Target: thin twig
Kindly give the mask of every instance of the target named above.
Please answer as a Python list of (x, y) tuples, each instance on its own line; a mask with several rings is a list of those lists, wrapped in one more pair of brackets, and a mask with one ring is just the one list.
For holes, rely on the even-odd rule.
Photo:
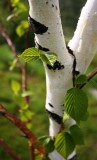
[[(22, 68), (22, 90), (23, 92), (27, 91), (27, 64), (26, 62)], [(28, 42), (29, 36), (28, 37), (29, 33), (29, 29), (28, 27), (25, 33), (25, 48), (26, 50), (29, 46), (29, 40)], [(24, 98), (27, 104), (29, 104), (29, 96), (25, 96)]]
[(0, 114), (2, 115), (9, 120), (18, 128), (22, 131), (29, 140), (29, 145), (31, 153), (31, 154), (33, 158), (32, 160), (34, 160), (34, 150), (37, 149), (39, 154), (43, 154), (45, 157), (46, 152), (45, 154), (45, 149), (41, 146), (38, 144), (36, 136), (27, 128), (23, 122), (14, 115), (8, 111), (0, 104)]
[[(22, 85), (22, 92), (25, 93), (23, 92), (27, 91), (27, 74), (26, 69), (27, 65), (26, 62), (22, 68), (22, 83), (21, 81)], [(25, 96), (24, 98), (27, 104), (29, 104), (29, 96)]]
[(12, 41), (9, 35), (4, 27), (0, 25), (0, 33), (4, 39), (5, 39), (7, 43), (14, 55), (14, 57), (15, 57), (17, 61), (17, 65), (20, 70), (22, 70), (22, 68), (18, 58), (15, 46)]
[(88, 81), (92, 79), (97, 73), (97, 68), (96, 68), (90, 73), (89, 73), (88, 77)]
[(8, 145), (4, 142), (4, 140), (0, 138), (0, 144), (11, 157), (15, 160), (20, 160), (20, 158), (11, 150), (13, 149), (10, 149)]
[[(88, 74), (87, 79), (87, 81), (90, 81), (96, 74), (97, 76), (97, 68), (95, 68), (92, 72)], [(85, 84), (79, 85), (78, 84), (77, 88), (81, 89), (88, 83), (83, 83)]]

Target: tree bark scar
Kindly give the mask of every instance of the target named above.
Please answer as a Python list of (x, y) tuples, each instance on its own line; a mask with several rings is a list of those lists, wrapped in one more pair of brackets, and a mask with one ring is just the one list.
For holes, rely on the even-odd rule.
[(67, 160), (77, 160), (77, 155), (75, 155), (71, 158)]
[(64, 65), (60, 64), (62, 63), (58, 61), (56, 61), (53, 66), (52, 66), (48, 64), (47, 63), (47, 67), (51, 70), (58, 70), (56, 69), (60, 70), (64, 69)]
[(73, 63), (73, 67), (72, 65), (73, 69), (72, 71), (73, 79), (73, 87), (74, 85), (75, 77), (81, 72), (77, 71), (76, 70), (76, 58), (72, 50), (71, 50), (69, 46), (66, 46), (68, 51), (73, 57), (74, 58)]
[(48, 112), (49, 117), (55, 121), (59, 124), (63, 123), (62, 122), (62, 117), (55, 113), (53, 113), (46, 109), (47, 114)]
[(47, 48), (45, 48), (40, 45), (35, 41), (36, 47), (40, 50), (47, 52), (50, 50)]
[(48, 103), (51, 108), (54, 108), (54, 106), (50, 103)]
[(29, 16), (31, 15), (28, 16), (28, 20), (30, 24), (30, 25), (32, 28), (34, 33), (38, 34), (42, 34), (46, 32), (47, 32), (48, 28), (49, 27), (47, 27), (43, 24), (40, 23), (34, 19)]

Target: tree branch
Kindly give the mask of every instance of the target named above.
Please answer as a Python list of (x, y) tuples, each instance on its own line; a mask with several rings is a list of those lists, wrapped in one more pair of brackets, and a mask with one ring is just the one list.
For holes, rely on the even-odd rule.
[(45, 155), (46, 153), (45, 154), (45, 149), (41, 146), (38, 144), (36, 136), (27, 128), (23, 122), (14, 115), (8, 111), (0, 104), (0, 115), (4, 116), (6, 118), (10, 121), (18, 128), (23, 132), (28, 139), (29, 141), (29, 145), (31, 157), (31, 160), (34, 160), (34, 153), (35, 149), (37, 149), (39, 154), (41, 154)]
[[(87, 79), (87, 81), (90, 81), (96, 74), (97, 76), (97, 68), (95, 68), (92, 72), (88, 74)], [(88, 83), (84, 83), (84, 84), (76, 86), (80, 89), (81, 89)]]
[(88, 0), (86, 2), (86, 3), (81, 12), (81, 14), (79, 18), (76, 30), (75, 30), (73, 38), (70, 41), (68, 45), (72, 51), (75, 56), (76, 60), (76, 70), (80, 72), (80, 74), (82, 74), (86, 71), (90, 64), (93, 58), (97, 51), (97, 25), (96, 21), (97, 17), (97, 0), (92, 0), (94, 1)]
[(18, 58), (15, 46), (10, 38), (10, 37), (7, 32), (5, 28), (4, 27), (0, 25), (0, 33), (2, 36), (6, 41), (8, 45), (13, 53), (15, 58), (16, 58), (17, 62), (17, 65), (20, 70), (22, 70), (22, 68)]
[[(23, 92), (27, 91), (27, 74), (26, 67), (27, 69), (27, 64), (26, 62), (22, 68), (22, 90)], [(29, 46), (29, 41), (28, 40), (29, 36), (28, 38), (29, 31), (29, 27), (27, 30), (26, 28), (25, 37), (25, 48), (26, 50)], [(25, 96), (24, 98), (27, 104), (29, 104), (29, 96)]]
[(92, 79), (96, 74), (97, 76), (97, 68), (96, 68), (90, 73), (89, 73), (88, 77), (88, 81)]
[(4, 141), (4, 140), (0, 138), (0, 144), (11, 157), (15, 160), (20, 160), (20, 159), (9, 147)]

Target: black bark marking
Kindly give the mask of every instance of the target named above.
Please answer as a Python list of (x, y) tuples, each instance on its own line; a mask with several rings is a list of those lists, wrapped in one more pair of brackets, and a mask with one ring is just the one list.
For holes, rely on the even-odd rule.
[(58, 10), (58, 7), (56, 5), (56, 10)]
[(35, 41), (36, 47), (40, 50), (47, 52), (50, 50), (47, 48), (45, 48), (40, 45)]
[(75, 155), (71, 158), (67, 160), (77, 160), (77, 155)]
[(74, 59), (73, 64), (72, 68), (73, 67), (72, 73), (73, 75), (73, 87), (74, 85), (75, 77), (81, 72), (77, 71), (76, 70), (76, 58), (73, 52), (70, 48), (69, 46), (66, 46), (68, 50), (68, 51), (73, 57)]
[(50, 107), (54, 108), (54, 106), (50, 103), (48, 103)]
[(63, 123), (62, 122), (62, 117), (58, 115), (55, 113), (53, 113), (46, 109), (47, 114), (48, 112), (49, 117), (55, 121), (59, 124)]
[(30, 14), (28, 17), (28, 20), (32, 28), (34, 33), (38, 34), (42, 34), (46, 32), (47, 32), (48, 28), (48, 27), (45, 26), (45, 25), (38, 22), (34, 19), (30, 17)]
[(51, 70), (56, 70), (56, 69), (60, 70), (64, 69), (64, 65), (60, 64), (62, 63), (58, 61), (56, 61), (53, 66), (52, 66), (48, 64), (47, 63), (47, 67)]
[(52, 4), (52, 7), (54, 7), (54, 4)]

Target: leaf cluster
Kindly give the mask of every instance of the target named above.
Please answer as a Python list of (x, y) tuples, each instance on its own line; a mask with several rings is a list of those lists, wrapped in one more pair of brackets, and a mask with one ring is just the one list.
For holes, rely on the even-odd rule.
[(52, 66), (53, 66), (57, 59), (57, 55), (55, 53), (51, 52), (44, 52), (36, 48), (32, 47), (33, 48), (29, 48), (24, 51), (19, 57), (23, 58), (25, 62), (31, 62), (35, 61), (39, 59), (48, 64)]

